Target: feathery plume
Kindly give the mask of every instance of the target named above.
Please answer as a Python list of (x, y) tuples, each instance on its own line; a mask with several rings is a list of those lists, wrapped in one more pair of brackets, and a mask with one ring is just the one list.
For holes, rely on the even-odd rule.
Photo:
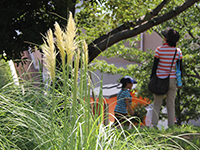
[(83, 47), (84, 55), (83, 59), (85, 64), (88, 64), (88, 47), (85, 40), (83, 42)]
[(63, 36), (63, 32), (60, 27), (58, 23), (56, 21), (54, 25), (55, 29), (55, 32), (54, 33), (56, 37), (56, 44), (60, 52), (62, 63), (64, 66), (65, 64), (64, 65), (65, 62), (65, 52), (64, 47)]
[(55, 72), (56, 58), (56, 54), (54, 45), (53, 34), (51, 29), (49, 29), (46, 35), (46, 42), (43, 38), (44, 43), (41, 47), (44, 54), (45, 67), (46, 67), (48, 72), (50, 76), (53, 81), (55, 80)]
[(74, 57), (75, 49), (77, 48), (76, 37), (76, 28), (74, 20), (72, 16), (72, 15), (71, 11), (69, 17), (68, 21), (67, 28), (64, 35), (65, 45), (64, 44), (65, 48), (65, 49), (67, 53), (67, 62), (69, 65), (72, 61), (73, 55)]

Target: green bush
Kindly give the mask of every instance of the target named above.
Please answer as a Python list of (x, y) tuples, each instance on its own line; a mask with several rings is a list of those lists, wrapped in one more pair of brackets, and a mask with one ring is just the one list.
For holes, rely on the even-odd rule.
[(12, 75), (9, 64), (8, 63), (8, 62), (3, 61), (5, 60), (0, 60), (0, 88), (1, 88), (7, 84), (13, 81)]

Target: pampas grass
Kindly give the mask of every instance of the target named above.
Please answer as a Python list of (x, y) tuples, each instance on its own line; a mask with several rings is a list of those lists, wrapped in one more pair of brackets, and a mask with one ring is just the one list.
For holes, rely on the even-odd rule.
[(72, 59), (76, 49), (77, 49), (76, 34), (76, 28), (74, 20), (72, 16), (72, 13), (70, 12), (67, 26), (64, 36), (64, 46), (67, 53), (67, 64), (70, 64), (71, 63), (73, 59)]
[(62, 64), (66, 65), (65, 64), (65, 58), (66, 54), (65, 50), (64, 43), (65, 42), (63, 36), (63, 32), (60, 27), (58, 23), (57, 22), (54, 24), (55, 30), (55, 32), (54, 33), (56, 37), (56, 44), (60, 52), (61, 60), (62, 60)]
[(54, 43), (53, 34), (51, 29), (49, 29), (46, 36), (46, 41), (44, 40), (43, 39), (44, 43), (41, 47), (43, 51), (44, 55), (45, 67), (46, 67), (49, 74), (52, 80), (55, 81), (55, 73), (56, 59), (56, 55)]
[(56, 44), (60, 52), (62, 63), (63, 64), (65, 64), (65, 57), (67, 53), (67, 64), (70, 65), (73, 59), (74, 53), (75, 55), (75, 50), (77, 49), (76, 34), (77, 29), (76, 28), (74, 20), (72, 16), (72, 13), (70, 12), (67, 26), (64, 32), (63, 30), (62, 30), (57, 22), (54, 25), (55, 29), (55, 33), (54, 31), (56, 38)]
[(83, 60), (85, 64), (88, 64), (88, 47), (85, 40), (83, 40), (83, 52), (84, 50)]

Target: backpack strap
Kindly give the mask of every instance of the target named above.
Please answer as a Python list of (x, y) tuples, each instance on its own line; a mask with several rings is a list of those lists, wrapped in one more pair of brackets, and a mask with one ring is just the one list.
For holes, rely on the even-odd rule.
[(171, 72), (171, 71), (174, 61), (177, 51), (177, 47), (175, 51), (175, 52), (172, 63), (170, 69), (170, 71), (169, 76)]

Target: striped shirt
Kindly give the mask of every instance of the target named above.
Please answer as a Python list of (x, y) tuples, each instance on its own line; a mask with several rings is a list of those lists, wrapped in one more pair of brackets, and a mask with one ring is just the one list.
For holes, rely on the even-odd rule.
[(123, 113), (127, 113), (127, 111), (126, 106), (127, 108), (125, 101), (125, 99), (130, 99), (129, 104), (130, 102), (130, 106), (132, 101), (132, 96), (131, 96), (129, 91), (127, 89), (123, 89), (121, 90), (120, 91), (117, 96), (117, 105), (115, 107), (114, 111), (116, 112)]
[[(161, 45), (163, 46), (157, 47), (154, 57), (155, 57), (159, 59), (158, 68), (157, 66), (157, 71), (156, 73), (159, 78), (165, 78), (169, 75), (170, 69), (174, 54), (175, 54), (176, 47), (170, 47), (166, 42), (165, 44)], [(177, 53), (175, 58), (174, 61), (170, 75), (170, 79), (176, 79), (175, 66), (176, 68), (176, 62), (178, 59), (182, 59), (182, 53), (180, 49), (178, 47), (177, 49)]]

